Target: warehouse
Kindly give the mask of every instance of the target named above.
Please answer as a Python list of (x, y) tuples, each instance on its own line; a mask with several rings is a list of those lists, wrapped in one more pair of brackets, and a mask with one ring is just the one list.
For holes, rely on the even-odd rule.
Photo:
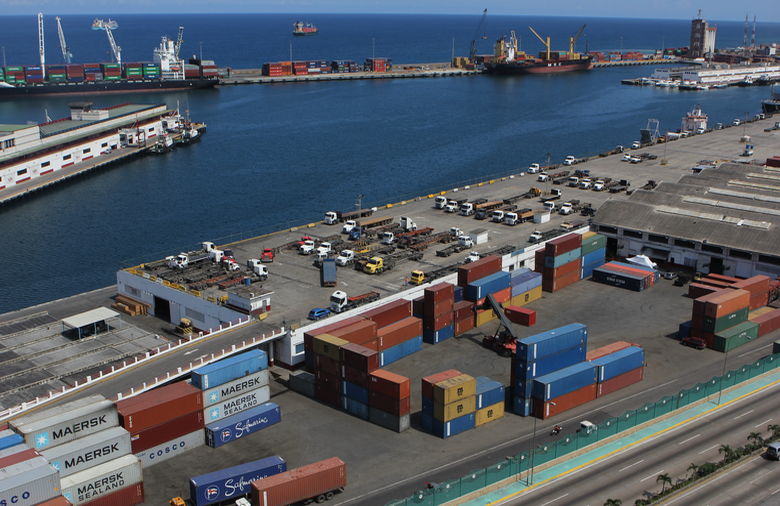
[(683, 266), (694, 271), (744, 277), (762, 274), (773, 276), (780, 274), (780, 230), (780, 171), (771, 167), (726, 163), (717, 168), (707, 169), (696, 175), (683, 176), (677, 183), (662, 183), (652, 190), (636, 190), (628, 201), (609, 200), (599, 210), (594, 220), (597, 230), (608, 237), (611, 250), (621, 256), (644, 254), (658, 261)]

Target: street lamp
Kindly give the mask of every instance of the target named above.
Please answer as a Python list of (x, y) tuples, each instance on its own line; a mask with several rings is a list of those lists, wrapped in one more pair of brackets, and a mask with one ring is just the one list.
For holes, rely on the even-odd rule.
[[(721, 404), (721, 399), (723, 387), (723, 381), (726, 371), (726, 366), (728, 355), (729, 350), (727, 350), (724, 355), (724, 359), (721, 377), (720, 378), (719, 394), (718, 396), (717, 405)], [(747, 336), (748, 340), (753, 339), (749, 336)]]
[[(527, 484), (529, 486), (533, 484), (534, 458), (536, 449), (535, 442), (537, 427), (537, 418), (538, 417), (534, 416), (534, 422), (532, 438), (531, 443), (531, 452), (528, 475)], [(557, 404), (553, 401), (547, 402), (552, 406), (557, 406)]]

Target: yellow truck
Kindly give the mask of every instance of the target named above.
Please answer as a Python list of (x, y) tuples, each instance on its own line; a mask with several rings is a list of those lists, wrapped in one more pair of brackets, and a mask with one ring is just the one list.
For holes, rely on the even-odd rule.
[(363, 268), (364, 272), (370, 274), (379, 274), (383, 272), (392, 268), (392, 263), (388, 261), (386, 262), (384, 258), (376, 256), (370, 258), (365, 264)]

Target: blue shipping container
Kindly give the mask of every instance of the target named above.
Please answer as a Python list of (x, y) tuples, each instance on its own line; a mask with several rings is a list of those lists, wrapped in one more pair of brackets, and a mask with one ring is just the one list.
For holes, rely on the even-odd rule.
[(197, 369), (192, 372), (192, 382), (193, 386), (205, 390), (212, 388), (247, 375), (255, 373), (268, 368), (268, 359), (266, 353), (258, 349), (247, 351)]
[(547, 401), (595, 383), (596, 381), (596, 365), (591, 362), (582, 362), (550, 374), (533, 379), (532, 397)]
[(509, 287), (510, 277), (508, 272), (500, 271), (498, 272), (477, 280), (467, 285), (465, 289), (465, 300), (475, 301), (485, 297), (488, 294), (492, 294), (501, 290)]
[(430, 416), (433, 417), (433, 407), (434, 403), (433, 400), (425, 396), (422, 396), (422, 413)]
[(557, 268), (562, 266), (568, 263), (578, 260), (581, 256), (581, 248), (578, 248), (554, 257), (544, 256), (544, 266), (548, 268)]
[(251, 462), (191, 478), (190, 483), (190, 498), (195, 506), (203, 506), (243, 496), (251, 492), (251, 482), (260, 479), (287, 471), (287, 465), (285, 460), (278, 456), (273, 456)]
[(516, 414), (522, 416), (530, 416), (532, 413), (532, 402), (530, 398), (526, 397), (518, 397), (516, 396), (512, 398), (512, 411)]
[(380, 367), (383, 367), (401, 359), (420, 350), (422, 347), (422, 335), (414, 338), (380, 352)]
[(689, 320), (680, 324), (678, 329), (678, 333), (677, 335), (678, 339), (682, 339), (690, 336), (693, 321)]
[(574, 323), (562, 327), (538, 334), (522, 339), (517, 342), (516, 353), (517, 358), (524, 360), (528, 362), (537, 360), (542, 357), (554, 354), (560, 351), (572, 348), (579, 345), (584, 346), (587, 344), (587, 326), (579, 323)]
[(476, 377), (476, 409), (480, 409), (500, 402), (504, 402), (505, 398), (504, 387), (502, 383), (483, 376)]
[(528, 291), (542, 285), (542, 273), (530, 272), (511, 279), (510, 283), (514, 291), (516, 288), (523, 292)]
[(10, 430), (0, 432), (0, 450), (4, 449), (23, 443), (23, 438), (19, 435)]
[(268, 427), (281, 421), (281, 410), (277, 404), (270, 402), (238, 414), (207, 425), (205, 429), (206, 435), (206, 442), (209, 447), (216, 448)]
[(532, 271), (528, 268), (524, 267), (521, 267), (514, 270), (510, 271), (509, 272), (511, 281), (518, 277)]
[(369, 408), (367, 404), (351, 398), (344, 396), (341, 397), (342, 409), (345, 411), (355, 416), (368, 421), (369, 415)]
[(600, 383), (608, 380), (625, 373), (644, 366), (645, 362), (644, 349), (636, 346), (631, 346), (592, 361), (597, 367), (597, 382)]
[(592, 265), (597, 262), (604, 263), (606, 256), (606, 251), (604, 247), (586, 254), (582, 258), (582, 265)]
[(364, 404), (368, 404), (368, 397), (369, 399), (368, 389), (347, 381), (341, 381), (342, 389), (342, 395), (349, 398), (360, 402)]
[(637, 274), (632, 274), (624, 272), (616, 272), (605, 268), (602, 266), (597, 268), (593, 269), (592, 276), (593, 281), (599, 282), (613, 286), (628, 289), (634, 291), (640, 292), (647, 288), (649, 276), (644, 276)]
[(564, 350), (539, 358), (534, 361), (529, 361), (518, 358), (513, 358), (512, 365), (517, 379), (532, 379), (538, 377), (543, 376), (586, 360), (586, 345), (579, 345), (574, 347)]
[(650, 267), (640, 264), (625, 262), (613, 261), (614, 264), (638, 269), (651, 273), (652, 273), (655, 281), (659, 280), (660, 276), (660, 272), (654, 268)]
[(454, 288), (454, 302), (459, 302), (463, 300), (464, 292), (463, 287), (458, 285), (457, 284)]
[(589, 265), (583, 265), (581, 271), (581, 275), (580, 279), (586, 279), (592, 276), (595, 268), (601, 267), (604, 263), (604, 261), (602, 261)]
[(430, 416), (423, 413), (421, 417), (421, 424), (424, 430), (437, 436), (443, 438), (447, 438), (461, 433), (475, 427), (475, 414), (471, 413), (454, 419), (447, 422), (442, 422)]
[(434, 331), (423, 329), (423, 341), (430, 344), (436, 344), (440, 342), (450, 338), (454, 336), (454, 327), (451, 323), (451, 325), (446, 326), (439, 330)]

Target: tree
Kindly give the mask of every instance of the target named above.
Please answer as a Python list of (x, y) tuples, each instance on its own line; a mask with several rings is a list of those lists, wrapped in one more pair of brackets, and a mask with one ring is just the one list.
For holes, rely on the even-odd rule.
[(689, 471), (691, 473), (690, 478), (692, 478), (696, 473), (699, 467), (697, 464), (693, 463), (692, 463), (688, 466), (687, 471)]
[(716, 471), (718, 467), (716, 463), (707, 462), (701, 465), (700, 465), (697, 472), (699, 477), (703, 477), (711, 474)]
[(773, 435), (771, 437), (775, 439), (780, 438), (780, 424), (771, 424), (767, 427), (768, 431)]
[(672, 480), (668, 473), (663, 473), (658, 476), (656, 481), (662, 483), (662, 489), (661, 493), (662, 495), (665, 491), (665, 487), (667, 484), (671, 486)]
[(718, 452), (723, 454), (723, 462), (726, 463), (730, 462), (733, 458), (734, 451), (730, 446), (726, 444), (722, 444), (718, 450)]
[(610, 499), (612, 498), (605, 500), (604, 506), (621, 506), (622, 504), (622, 500), (618, 499)]
[(759, 447), (763, 446), (764, 441), (763, 438), (759, 432), (752, 432), (747, 436), (747, 440), (752, 444), (753, 449), (759, 448)]

